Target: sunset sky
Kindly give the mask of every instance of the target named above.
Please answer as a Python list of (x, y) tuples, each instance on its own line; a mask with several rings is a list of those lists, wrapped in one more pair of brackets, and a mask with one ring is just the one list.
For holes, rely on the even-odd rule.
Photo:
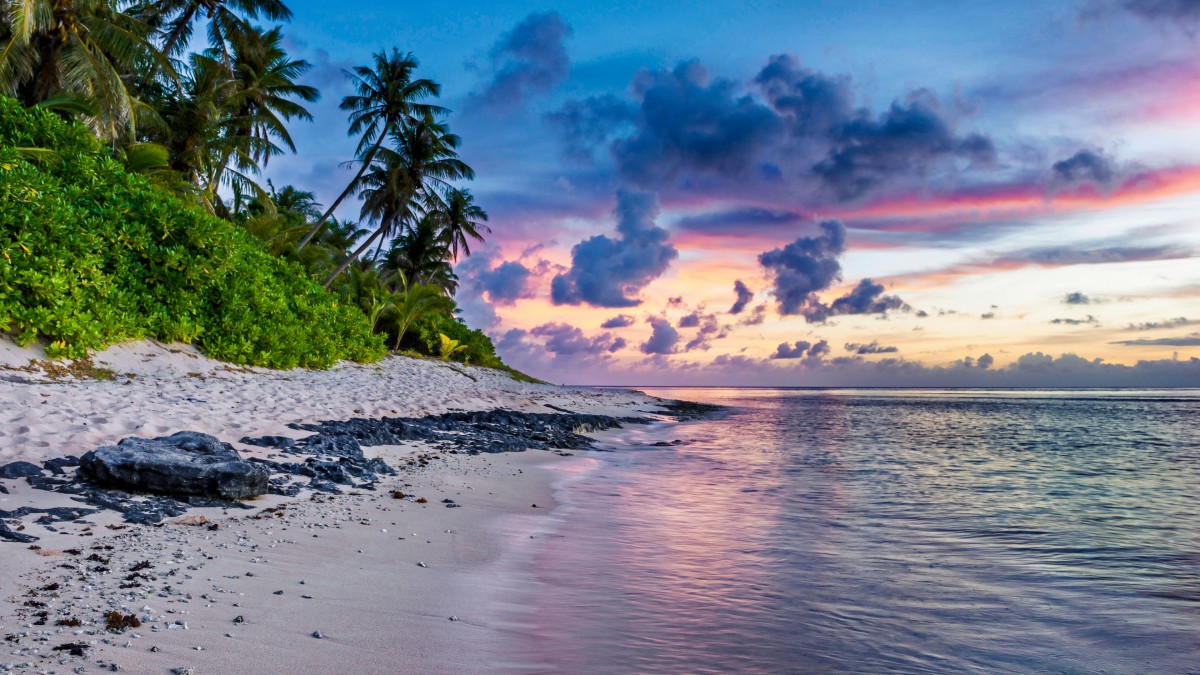
[[(276, 159), (267, 172), (277, 184), (294, 183), (330, 203), (352, 174), (338, 165), (354, 151), (338, 101), (350, 90), (341, 70), (368, 61), (371, 52), (393, 45), (418, 55), (423, 75), (440, 82), (463, 158), (478, 172), (471, 189), (491, 217), (488, 243), (458, 265), (464, 318), (492, 336), (506, 362), (549, 381), (592, 384), (949, 385), (1200, 385), (1200, 109), (1200, 3), (1183, 0), (1085, 0), (1065, 2), (560, 2), (371, 3), (295, 0), (291, 50), (316, 66), (307, 78), (324, 92), (313, 124), (295, 130), (301, 157)], [(338, 215), (356, 220), (358, 204), (348, 204)]]

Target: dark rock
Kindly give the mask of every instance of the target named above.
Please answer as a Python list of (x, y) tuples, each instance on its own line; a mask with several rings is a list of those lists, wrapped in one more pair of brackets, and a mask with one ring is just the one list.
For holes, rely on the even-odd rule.
[(16, 461), (0, 467), (0, 478), (25, 478), (33, 476), (39, 476), (43, 473), (43, 469), (34, 464), (24, 461)]
[(258, 438), (248, 437), (242, 438), (240, 442), (247, 445), (262, 447), (281, 449), (293, 448), (296, 444), (296, 440), (290, 437), (278, 436), (264, 436)]
[(67, 473), (66, 468), (75, 467), (79, 466), (80, 462), (78, 458), (73, 456), (64, 456), (66, 457), (53, 458), (43, 463), (44, 468), (55, 474), (63, 475)]
[(269, 471), (259, 464), (244, 461), (233, 447), (209, 435), (192, 432), (179, 432), (170, 436), (151, 440), (135, 438), (124, 439), (115, 446), (103, 447), (85, 454), (80, 460), (80, 472), (83, 477), (98, 484), (175, 496), (218, 497), (224, 499), (239, 499), (257, 496), (266, 493)]
[(38, 541), (38, 537), (24, 534), (14, 531), (4, 522), (0, 520), (0, 538), (8, 541), (22, 543), (30, 543)]

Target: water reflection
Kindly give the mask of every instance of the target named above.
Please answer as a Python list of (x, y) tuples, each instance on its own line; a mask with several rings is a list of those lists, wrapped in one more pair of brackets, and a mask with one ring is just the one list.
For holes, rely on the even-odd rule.
[[(1195, 392), (1009, 392), (708, 390), (651, 393), (734, 406), (717, 419), (631, 431), (595, 472), (566, 488), (563, 497), (571, 505), (559, 534), (537, 554), (533, 628), (513, 640), (514, 649), (534, 652), (544, 669), (616, 672), (1065, 670), (1186, 671), (1200, 661), (1200, 491), (1200, 401)], [(663, 448), (651, 444), (679, 439), (686, 444)]]

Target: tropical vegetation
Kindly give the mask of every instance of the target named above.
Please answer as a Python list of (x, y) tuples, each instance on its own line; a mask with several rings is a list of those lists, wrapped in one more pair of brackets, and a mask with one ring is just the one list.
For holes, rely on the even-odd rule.
[[(464, 185), (475, 173), (458, 155), (460, 138), (450, 131), (438, 84), (420, 76), (418, 58), (399, 49), (384, 49), (346, 74), (354, 90), (340, 102), (357, 149), (346, 162), (354, 175), (328, 206), (303, 186), (276, 186), (263, 175), (272, 159), (297, 151), (293, 126), (313, 119), (308, 107), (321, 93), (303, 81), (312, 64), (289, 53), (283, 27), (293, 14), (281, 0), (0, 0), (0, 329), (25, 343), (43, 339), (50, 355), (78, 356), (121, 340), (146, 337), (195, 343), (211, 355), (231, 362), (282, 367), (322, 367), (341, 359), (373, 360), (389, 349), (502, 368), (489, 339), (457, 318), (455, 264), (490, 233), (487, 214)], [(337, 218), (352, 208), (357, 200), (357, 222)]]

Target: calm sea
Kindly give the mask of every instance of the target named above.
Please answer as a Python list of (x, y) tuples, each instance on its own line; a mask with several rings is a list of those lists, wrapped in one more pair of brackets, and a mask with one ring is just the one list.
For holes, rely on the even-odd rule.
[(532, 670), (584, 673), (633, 672), (1200, 672), (1200, 391), (1074, 391), (650, 389), (655, 396), (719, 403), (729, 408), (709, 419), (626, 430), (607, 439), (592, 469), (561, 485), (562, 520), (533, 557), (534, 586), (522, 630), (511, 642), (513, 660)]

